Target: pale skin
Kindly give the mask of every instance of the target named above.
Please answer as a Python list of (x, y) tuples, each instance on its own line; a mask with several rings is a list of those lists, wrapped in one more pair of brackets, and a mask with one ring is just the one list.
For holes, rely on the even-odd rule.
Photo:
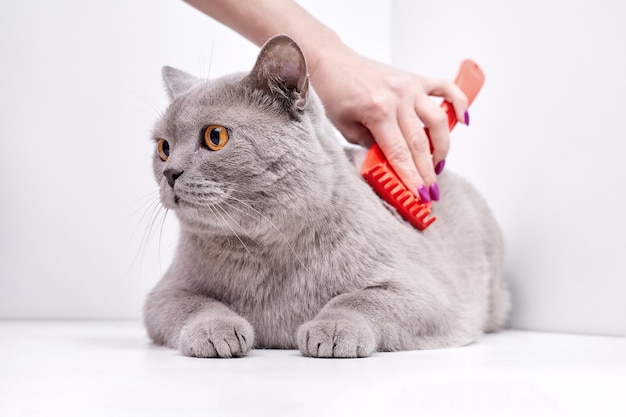
[[(303, 50), (307, 60), (311, 82), (324, 104), (328, 117), (348, 141), (368, 146), (376, 142), (404, 184), (425, 199), (438, 200), (439, 194), (435, 167), (442, 169), (449, 150), (450, 140), (446, 115), (429, 96), (441, 97), (453, 104), (457, 120), (467, 121), (467, 100), (464, 94), (452, 81), (424, 76), (401, 70), (363, 57), (344, 44), (334, 31), (323, 24), (292, 0), (239, 1), (235, 0), (185, 0), (192, 6), (228, 26), (259, 46), (275, 34), (285, 34), (293, 38)], [(432, 154), (424, 126), (428, 127), (434, 150)]]

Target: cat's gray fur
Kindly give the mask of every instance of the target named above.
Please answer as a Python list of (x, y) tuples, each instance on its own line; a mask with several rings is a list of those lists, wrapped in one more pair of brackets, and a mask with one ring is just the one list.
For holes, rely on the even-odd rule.
[[(318, 357), (362, 357), (377, 352), (467, 345), (483, 332), (501, 329), (509, 308), (509, 297), (501, 276), (503, 249), (501, 233), (484, 201), (470, 185), (448, 171), (437, 178), (443, 195), (433, 209), (439, 220), (422, 233), (396, 217), (361, 178), (345, 154), (314, 92), (310, 89), (305, 61), (298, 46), (286, 36), (277, 36), (264, 46), (251, 73), (206, 81), (166, 66), (163, 73), (172, 103), (154, 128), (154, 137), (168, 140), (170, 156), (165, 163), (154, 153), (154, 172), (165, 208), (175, 211), (181, 226), (180, 239), (174, 261), (145, 303), (145, 324), (154, 343), (179, 349), (186, 355), (202, 357), (228, 357), (245, 355), (250, 348), (299, 348), (304, 355)], [(231, 139), (221, 151), (211, 151), (202, 144), (202, 128), (214, 124), (229, 127)]]

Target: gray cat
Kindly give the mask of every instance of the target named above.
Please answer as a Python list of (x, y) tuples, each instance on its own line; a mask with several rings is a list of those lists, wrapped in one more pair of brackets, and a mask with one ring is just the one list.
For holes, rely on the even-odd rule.
[(509, 308), (509, 296), (501, 276), (503, 251), (502, 234), (483, 200), (470, 185), (447, 171), (438, 178), (443, 196), (433, 209), (440, 219), (421, 233), (393, 213), (360, 177), (339, 143), (318, 99), (310, 87), (304, 55), (294, 41), (285, 36), (274, 37), (264, 45), (251, 72), (206, 81), (166, 66), (162, 72), (172, 102), (155, 127), (154, 174), (159, 185), (162, 204), (176, 213), (182, 230), (173, 264), (147, 298), (144, 314), (148, 332), (154, 343), (178, 349), (185, 355), (201, 357), (233, 357), (245, 355), (252, 347), (298, 349), (308, 357), (365, 357), (377, 351), (425, 349), (467, 345), (483, 333), (501, 329)]

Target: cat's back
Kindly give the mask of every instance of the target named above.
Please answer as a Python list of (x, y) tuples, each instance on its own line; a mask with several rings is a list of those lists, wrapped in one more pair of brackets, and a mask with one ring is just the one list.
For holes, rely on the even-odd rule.
[(493, 233), (500, 235), (500, 231), (494, 216), (485, 199), (477, 189), (467, 180), (454, 172), (446, 171), (438, 176), (437, 180), (439, 184), (441, 194), (440, 201), (433, 203), (432, 214), (437, 216), (437, 221), (432, 225), (433, 229), (442, 229), (455, 233), (481, 233), (486, 232), (491, 235)]
[[(375, 193), (370, 187), (364, 184), (362, 187), (367, 190), (364, 194), (367, 210), (376, 212), (386, 219), (382, 223), (383, 227), (389, 229), (387, 233), (392, 240), (402, 240), (404, 244), (408, 243), (426, 251), (430, 247), (444, 251), (443, 246), (452, 250), (474, 244), (502, 247), (503, 243), (499, 227), (486, 201), (477, 189), (468, 181), (456, 173), (446, 170), (437, 177), (440, 193), (440, 200), (431, 205), (431, 216), (436, 216), (437, 220), (425, 230), (420, 232), (413, 227), (379, 197)], [(349, 147), (344, 150), (351, 167), (358, 173), (365, 158), (367, 150), (359, 147)], [(395, 220), (390, 220), (390, 216), (384, 216), (390, 210)]]
[(504, 243), (501, 231), (493, 214), (482, 195), (470, 182), (453, 172), (447, 171), (438, 176), (437, 180), (440, 188), (441, 196), (439, 201), (433, 203), (431, 207), (431, 215), (438, 219), (422, 232), (412, 227), (397, 214), (394, 219), (402, 225), (388, 239), (400, 240), (412, 257), (416, 257), (439, 270), (449, 270), (450, 276), (464, 275), (470, 269), (474, 267), (483, 269), (492, 265), (500, 268), (504, 251)]

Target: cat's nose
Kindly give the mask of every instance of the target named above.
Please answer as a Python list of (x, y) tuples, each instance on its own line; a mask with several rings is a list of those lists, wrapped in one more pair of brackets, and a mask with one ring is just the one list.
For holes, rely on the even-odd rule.
[(183, 171), (179, 171), (171, 168), (163, 171), (163, 175), (165, 176), (169, 184), (173, 189), (176, 179), (182, 175)]

